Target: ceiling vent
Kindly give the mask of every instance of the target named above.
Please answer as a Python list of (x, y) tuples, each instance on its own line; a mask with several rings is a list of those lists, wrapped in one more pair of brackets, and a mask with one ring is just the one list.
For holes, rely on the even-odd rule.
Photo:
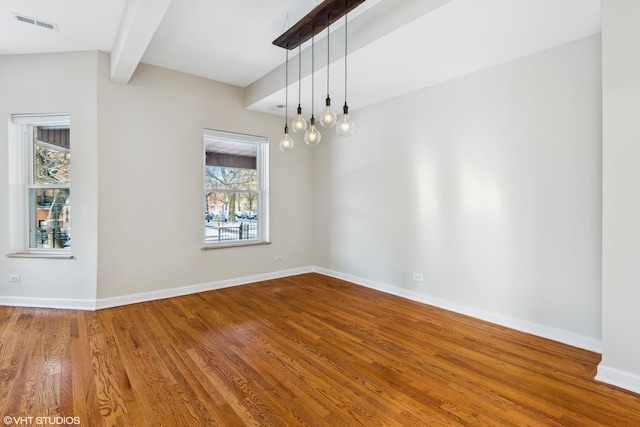
[(281, 104), (277, 104), (267, 108), (270, 110), (276, 111), (285, 108), (285, 105)]
[(58, 25), (53, 23), (48, 22), (35, 18), (30, 17), (13, 12), (14, 17), (20, 22), (36, 26), (42, 28), (58, 32)]

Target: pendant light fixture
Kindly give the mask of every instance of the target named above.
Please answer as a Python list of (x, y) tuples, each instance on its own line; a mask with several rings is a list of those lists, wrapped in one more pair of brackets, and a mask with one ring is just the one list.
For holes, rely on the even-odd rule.
[[(273, 41), (274, 45), (290, 50), (298, 48), (298, 103), (297, 116), (292, 120), (291, 127), (295, 133), (304, 133), (304, 140), (309, 145), (316, 146), (320, 141), (321, 135), (316, 126), (314, 115), (314, 81), (315, 67), (314, 36), (327, 29), (327, 90), (326, 107), (320, 116), (320, 122), (324, 127), (336, 126), (336, 130), (339, 135), (347, 136), (354, 132), (354, 123), (349, 119), (347, 99), (347, 56), (348, 52), (347, 45), (348, 36), (347, 25), (347, 14), (366, 0), (323, 0), (319, 5)], [(330, 31), (329, 26), (342, 18), (345, 17), (345, 49), (344, 53), (345, 91), (345, 101), (341, 118), (336, 122), (335, 113), (331, 111), (330, 105), (329, 88), (330, 45), (329, 38)], [(312, 99), (310, 126), (308, 129), (306, 120), (302, 117), (301, 98), (301, 45), (312, 38), (312, 69), (311, 73)], [(293, 140), (289, 141), (288, 129), (285, 124), (285, 133), (280, 146), (283, 150), (293, 149)], [(288, 55), (287, 57), (286, 79), (287, 88), (285, 92), (288, 100)], [(288, 110), (284, 115), (288, 118)], [(289, 109), (287, 104), (284, 108)]]
[(306, 120), (302, 116), (302, 112), (300, 100), (301, 100), (301, 48), (301, 44), (298, 44), (298, 87), (299, 103), (297, 109), (297, 117), (293, 120), (292, 124), (292, 128), (295, 133), (304, 133), (307, 128), (307, 124)]
[(322, 113), (320, 117), (320, 122), (322, 126), (326, 127), (330, 127), (334, 126), (337, 120), (337, 117), (335, 113), (331, 108), (331, 101), (329, 93), (330, 73), (329, 75), (330, 59), (330, 33), (329, 29), (330, 25), (330, 14), (327, 17), (327, 96), (325, 102), (325, 108)]
[[(347, 45), (348, 34), (347, 29), (347, 15), (345, 12), (345, 22), (344, 26), (345, 34), (344, 65), (345, 76), (344, 80), (345, 84), (345, 103), (343, 107), (343, 114), (336, 124), (336, 130), (339, 135), (344, 136), (348, 136), (352, 134), (354, 130), (354, 124), (349, 117), (347, 101), (347, 58), (348, 54)], [(345, 2), (345, 10), (347, 6), (347, 2)]]
[(289, 151), (293, 149), (295, 144), (293, 140), (289, 135), (288, 122), (288, 57), (289, 49), (286, 49), (285, 76), (285, 121), (284, 134), (282, 139), (280, 140), (279, 145), (280, 150), (285, 151)]
[(311, 78), (312, 85), (311, 90), (311, 110), (310, 127), (305, 131), (304, 139), (307, 144), (311, 146), (315, 146), (320, 143), (321, 138), (321, 134), (317, 129), (315, 125), (314, 110), (314, 76), (315, 72), (314, 59), (315, 56), (314, 51), (314, 36), (312, 36), (312, 55)]

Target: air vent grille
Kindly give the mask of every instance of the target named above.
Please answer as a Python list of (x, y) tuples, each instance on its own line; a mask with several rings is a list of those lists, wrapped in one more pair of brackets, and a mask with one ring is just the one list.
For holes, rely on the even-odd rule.
[(15, 16), (18, 21), (30, 24), (35, 25), (36, 23), (34, 19), (19, 15), (15, 15)]
[(13, 12), (14, 17), (20, 22), (32, 25), (53, 31), (58, 31), (58, 25), (53, 23), (48, 22)]

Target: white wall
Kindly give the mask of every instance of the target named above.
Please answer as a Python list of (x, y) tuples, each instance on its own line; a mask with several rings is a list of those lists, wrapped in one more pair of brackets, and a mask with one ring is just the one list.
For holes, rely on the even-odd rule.
[[(98, 90), (99, 186), (99, 243), (98, 298), (105, 299), (140, 293), (152, 293), (185, 286), (206, 286), (216, 282), (305, 267), (312, 265), (312, 185), (313, 163), (312, 150), (301, 147), (287, 154), (277, 148), (283, 130), (284, 118), (244, 110), (244, 91), (240, 88), (156, 67), (141, 64), (127, 86), (109, 80), (109, 56), (100, 53)], [(202, 128), (208, 128), (269, 137), (270, 175), (270, 245), (231, 248), (202, 251), (203, 199), (203, 163)], [(284, 262), (273, 262), (276, 255), (284, 256)]]
[(603, 106), (603, 251), (602, 256), (603, 278), (603, 359), (598, 368), (598, 379), (640, 392), (640, 193), (637, 188), (640, 183), (640, 71), (640, 26), (640, 2), (628, 0), (603, 0), (602, 5)]
[[(96, 294), (97, 240), (97, 140), (96, 132), (97, 114), (97, 81), (96, 77), (97, 53), (92, 52), (44, 55), (0, 56), (0, 200), (6, 201), (0, 204), (0, 291), (0, 303), (23, 305), (47, 305), (92, 308)], [(8, 258), (3, 255), (9, 254), (9, 223), (7, 155), (8, 124), (12, 113), (45, 113), (66, 112), (71, 114), (72, 177), (71, 185), (72, 197), (73, 259), (40, 259)], [(20, 274), (21, 282), (12, 284), (7, 281), (9, 274)]]
[[(109, 56), (103, 53), (86, 52), (66, 54), (0, 56), (0, 148), (0, 193), (1, 200), (8, 200), (7, 144), (9, 115), (17, 113), (67, 112), (71, 114), (72, 141), (73, 259), (0, 258), (0, 304), (94, 308), (195, 291), (300, 270), (308, 271), (312, 263), (313, 151), (305, 145), (290, 153), (282, 153), (278, 148), (284, 120), (274, 116), (248, 111), (244, 108), (244, 91), (240, 88), (142, 64), (128, 85), (115, 84), (109, 80)], [(270, 245), (202, 251), (203, 200), (202, 185), (202, 131), (204, 127), (269, 137), (270, 164)], [(0, 248), (2, 255), (9, 253), (9, 206), (2, 202), (0, 209)], [(7, 282), (9, 274), (20, 274), (22, 281), (18, 284)], [(284, 262), (274, 262), (275, 255), (283, 256)]]
[[(512, 324), (539, 325), (540, 330), (566, 332), (576, 344), (597, 349), (601, 336), (601, 104), (600, 39), (597, 35), (354, 112), (356, 132), (346, 140), (335, 136), (320, 145), (316, 162), (316, 182), (316, 266), (389, 290), (426, 300), (437, 301), (492, 318), (512, 319)], [(423, 283), (412, 280), (413, 271), (424, 275)]]

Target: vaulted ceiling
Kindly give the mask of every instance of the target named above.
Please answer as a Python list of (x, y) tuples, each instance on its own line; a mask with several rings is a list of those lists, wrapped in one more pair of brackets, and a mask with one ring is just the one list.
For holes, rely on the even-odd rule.
[[(126, 85), (134, 75), (137, 64), (143, 62), (246, 88), (246, 106), (251, 109), (283, 115), (285, 68), (285, 51), (271, 42), (320, 3), (314, 0), (111, 0), (107, 1), (47, 0), (4, 0), (0, 5), (0, 55), (97, 50), (111, 53), (112, 80)], [(600, 32), (600, 0), (367, 0), (348, 16), (349, 57), (347, 83), (351, 112), (359, 108)], [(330, 28), (330, 93), (336, 107), (344, 103), (344, 26), (341, 20)], [(325, 32), (315, 39), (315, 109), (321, 108), (327, 92), (327, 45)], [(311, 77), (311, 42), (302, 46), (302, 101), (305, 108), (310, 108)], [(290, 53), (289, 103), (297, 105), (298, 85), (297, 50)]]

